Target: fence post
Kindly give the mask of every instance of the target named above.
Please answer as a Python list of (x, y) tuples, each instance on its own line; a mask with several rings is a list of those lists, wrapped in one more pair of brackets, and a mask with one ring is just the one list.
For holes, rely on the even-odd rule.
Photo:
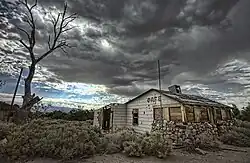
[(22, 74), (23, 70), (23, 68), (21, 68), (20, 74), (17, 82), (14, 94), (12, 99), (11, 106), (11, 111), (13, 108), (13, 106), (15, 98), (18, 88)]

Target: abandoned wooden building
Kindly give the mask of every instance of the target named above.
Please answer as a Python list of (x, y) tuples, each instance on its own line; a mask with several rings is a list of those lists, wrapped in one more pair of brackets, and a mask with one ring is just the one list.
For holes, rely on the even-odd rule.
[(103, 107), (95, 111), (94, 118), (94, 125), (106, 130), (124, 127), (129, 127), (133, 128), (136, 132), (151, 132), (152, 123), (156, 120), (161, 120), (179, 122), (205, 122), (216, 123), (219, 121), (232, 119), (231, 107), (215, 101), (199, 96), (195, 95), (183, 94), (181, 91), (180, 86), (174, 85), (169, 87), (169, 91), (162, 91), (155, 89), (151, 89), (143, 93), (127, 102), (123, 104), (114, 103)]

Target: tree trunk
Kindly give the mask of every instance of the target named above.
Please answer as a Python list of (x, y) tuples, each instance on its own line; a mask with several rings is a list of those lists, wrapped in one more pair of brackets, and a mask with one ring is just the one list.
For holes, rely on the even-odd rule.
[(23, 99), (23, 106), (28, 104), (31, 99), (32, 99), (31, 90), (31, 83), (35, 73), (35, 63), (32, 63), (30, 67), (29, 68), (29, 73), (26, 79), (25, 80), (25, 91)]

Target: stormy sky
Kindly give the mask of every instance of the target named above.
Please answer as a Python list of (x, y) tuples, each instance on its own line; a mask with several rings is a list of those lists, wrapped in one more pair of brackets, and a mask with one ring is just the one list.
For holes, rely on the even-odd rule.
[[(123, 102), (150, 88), (158, 88), (157, 60), (161, 60), (162, 86), (164, 90), (171, 84), (180, 84), (183, 92), (207, 97), (228, 104), (234, 103), (241, 107), (247, 104), (250, 99), (250, 18), (250, 0), (244, 0), (68, 0), (69, 12), (78, 14), (78, 18), (71, 25), (76, 27), (64, 36), (73, 47), (66, 54), (60, 50), (56, 51), (37, 65), (36, 74), (33, 81), (32, 90), (38, 95), (44, 97), (44, 101), (55, 101), (62, 104), (69, 103), (75, 103), (88, 107), (92, 105), (101, 105), (113, 102)], [(26, 39), (24, 34), (15, 27), (29, 28), (23, 20), (24, 9), (14, 0), (0, 0), (0, 79), (7, 82), (0, 90), (1, 95), (6, 99), (9, 94), (13, 93), (16, 81), (21, 67), (26, 68), (17, 94), (23, 94), (23, 80), (27, 74), (27, 68), (30, 62), (28, 53), (19, 43), (20, 39)], [(64, 0), (38, 0), (39, 6), (34, 10), (37, 26), (37, 45), (35, 49), (37, 56), (47, 49), (48, 36), (51, 32), (51, 25), (48, 21), (48, 13), (56, 14), (62, 10)]]

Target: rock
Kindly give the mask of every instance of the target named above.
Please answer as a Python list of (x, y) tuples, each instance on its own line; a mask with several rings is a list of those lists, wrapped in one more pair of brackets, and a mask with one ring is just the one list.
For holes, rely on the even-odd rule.
[(207, 127), (212, 128), (212, 125), (206, 122), (204, 127)]
[(198, 154), (202, 155), (206, 155), (207, 153), (207, 152), (199, 148), (195, 148), (195, 150)]
[(6, 142), (8, 142), (6, 138), (5, 138), (0, 141), (0, 145), (4, 145), (8, 143)]

